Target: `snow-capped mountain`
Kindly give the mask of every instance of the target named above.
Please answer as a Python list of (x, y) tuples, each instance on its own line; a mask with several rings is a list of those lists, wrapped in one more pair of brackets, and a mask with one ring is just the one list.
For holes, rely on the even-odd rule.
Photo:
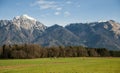
[(7, 44), (15, 44), (32, 43), (39, 44), (43, 46), (76, 46), (80, 45), (89, 47), (100, 48), (107, 48), (113, 50), (120, 50), (120, 24), (112, 20), (106, 21), (102, 21), (87, 23), (73, 23), (68, 25), (64, 27), (58, 25), (54, 25), (50, 27), (48, 27), (43, 24), (37, 20), (27, 15), (20, 15), (22, 16), (17, 16), (15, 17), (11, 20), (0, 20), (0, 45)]
[(0, 20), (0, 39), (1, 37), (0, 42), (1, 45), (8, 43), (6, 44), (19, 44), (26, 43), (30, 43), (42, 33), (47, 27), (40, 22), (33, 18), (27, 15), (21, 15), (23, 16), (18, 16), (13, 18), (13, 20)]
[(18, 16), (14, 17), (13, 21), (13, 25), (14, 23), (17, 27), (17, 28), (21, 29), (21, 28), (29, 30), (32, 30), (37, 29), (42, 31), (47, 28), (41, 23), (35, 19), (27, 15), (21, 15), (23, 16)]

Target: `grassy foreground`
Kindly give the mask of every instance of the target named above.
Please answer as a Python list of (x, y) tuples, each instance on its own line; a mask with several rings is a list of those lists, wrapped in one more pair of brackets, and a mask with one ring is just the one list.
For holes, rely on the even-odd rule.
[(87, 58), (81, 57), (82, 58), (78, 57), (80, 58), (58, 58), (54, 59), (50, 58), (32, 59), (14, 59), (4, 60), (0, 60), (0, 73), (120, 73), (120, 58), (89, 58), (91, 57)]

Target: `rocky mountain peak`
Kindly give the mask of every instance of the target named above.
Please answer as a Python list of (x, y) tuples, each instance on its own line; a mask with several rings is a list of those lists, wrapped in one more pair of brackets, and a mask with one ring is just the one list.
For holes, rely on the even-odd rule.
[(45, 26), (41, 23), (35, 19), (25, 14), (23, 15), (14, 17), (13, 20), (13, 22), (20, 30), (21, 28), (29, 30), (36, 29), (42, 30), (46, 28), (46, 26)]

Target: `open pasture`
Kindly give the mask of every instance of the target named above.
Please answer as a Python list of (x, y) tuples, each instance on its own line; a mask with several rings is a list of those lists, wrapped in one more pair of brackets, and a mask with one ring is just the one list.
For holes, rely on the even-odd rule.
[(89, 57), (78, 57), (76, 58), (46, 58), (30, 59), (12, 59), (4, 60), (0, 60), (0, 73), (120, 73), (120, 58), (96, 58), (98, 57), (93, 58)]

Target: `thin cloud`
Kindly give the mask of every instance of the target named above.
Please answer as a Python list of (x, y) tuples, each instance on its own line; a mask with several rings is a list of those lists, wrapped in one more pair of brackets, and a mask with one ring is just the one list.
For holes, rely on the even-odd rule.
[[(71, 1), (61, 2), (53, 0), (37, 0), (33, 3), (32, 4), (31, 6), (37, 6), (41, 9), (44, 10), (48, 10), (52, 11), (54, 15), (62, 15), (66, 17), (70, 16), (72, 14), (68, 11), (64, 11), (66, 6), (68, 6), (66, 5), (73, 3)], [(45, 17), (47, 15), (42, 15), (42, 17)]]
[(53, 14), (57, 15), (60, 15), (60, 12), (56, 12)]
[(71, 15), (72, 14), (68, 11), (65, 11), (64, 14), (65, 17), (67, 17)]
[(66, 4), (72, 4), (72, 2), (71, 1), (67, 1)]
[(20, 3), (16, 3), (17, 6), (20, 6), (22, 4)]
[(78, 5), (77, 8), (78, 6), (78, 8), (82, 6)]
[(62, 10), (62, 7), (58, 7), (58, 8), (55, 9), (59, 11)]
[(44, 14), (40, 16), (42, 17), (46, 17), (50, 15), (48, 12), (47, 14)]
[(32, 6), (36, 6), (36, 5), (40, 7), (40, 9), (49, 9), (58, 10), (62, 10), (62, 8), (58, 6), (57, 2), (49, 0), (38, 0), (33, 4), (32, 5)]

